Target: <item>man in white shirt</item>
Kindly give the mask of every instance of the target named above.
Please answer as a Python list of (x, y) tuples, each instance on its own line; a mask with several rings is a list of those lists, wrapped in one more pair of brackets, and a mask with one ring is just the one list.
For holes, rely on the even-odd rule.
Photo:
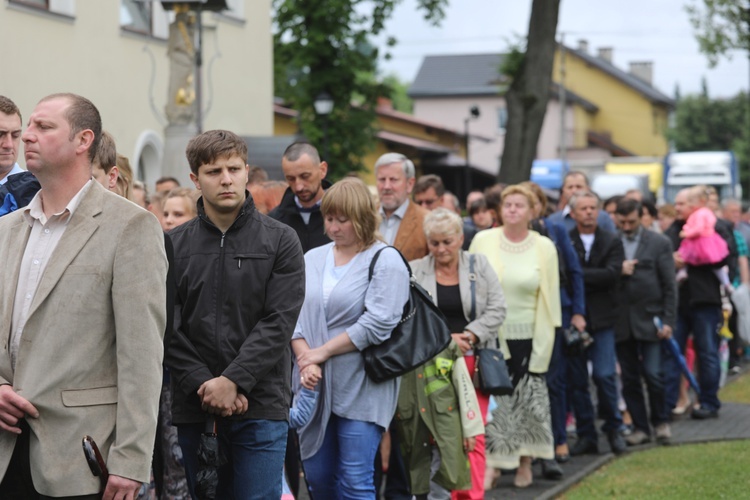
[(595, 194), (589, 191), (581, 191), (572, 196), (569, 203), (572, 216), (577, 226), (568, 232), (581, 264), (585, 289), (586, 323), (594, 341), (582, 355), (568, 357), (568, 380), (572, 404), (576, 417), (578, 440), (570, 451), (572, 456), (598, 452), (598, 437), (594, 423), (595, 417), (589, 392), (589, 376), (586, 361), (591, 360), (593, 367), (593, 379), (597, 387), (599, 411), (605, 422), (603, 428), (607, 435), (612, 451), (618, 454), (625, 451), (626, 444), (620, 432), (623, 424), (618, 405), (618, 395), (616, 383), (615, 325), (619, 317), (619, 304), (616, 294), (624, 257), (623, 245), (616, 234), (603, 229), (598, 224), (599, 200)]
[(19, 152), (22, 129), (22, 120), (20, 110), (13, 101), (4, 96), (0, 95), (0, 185), (5, 184), (8, 176), (23, 172), (24, 170), (20, 168), (16, 161)]

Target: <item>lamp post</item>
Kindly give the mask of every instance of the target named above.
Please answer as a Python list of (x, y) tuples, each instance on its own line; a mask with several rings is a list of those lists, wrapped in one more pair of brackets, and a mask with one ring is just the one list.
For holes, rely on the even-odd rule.
[(324, 120), (323, 141), (324, 146), (323, 149), (324, 156), (323, 161), (328, 161), (328, 157), (329, 153), (328, 148), (328, 121), (329, 123), (328, 115), (332, 112), (334, 105), (334, 101), (331, 95), (324, 91), (317, 96), (313, 103), (317, 115), (322, 116)]
[(464, 199), (471, 191), (472, 186), (470, 164), (470, 148), (469, 125), (470, 120), (480, 117), (480, 111), (478, 106), (474, 105), (469, 108), (469, 116), (464, 119), (465, 150), (465, 156), (466, 160), (465, 165), (465, 188)]

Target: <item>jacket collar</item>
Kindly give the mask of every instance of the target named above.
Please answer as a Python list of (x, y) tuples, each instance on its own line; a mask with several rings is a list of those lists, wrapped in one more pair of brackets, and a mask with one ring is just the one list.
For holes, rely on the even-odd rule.
[[(245, 225), (255, 210), (255, 207), (253, 199), (249, 192), (245, 190), (246, 199), (237, 217), (227, 231), (227, 233), (240, 228)], [(214, 229), (219, 230), (217, 226), (206, 216), (204, 203), (202, 195), (197, 202), (198, 216), (201, 222)]]
[[(282, 199), (279, 205), (280, 210), (286, 213), (299, 213), (298, 207), (295, 202), (295, 195), (289, 186), (285, 191), (283, 195)], [(331, 187), (332, 183), (325, 179), (322, 179), (322, 186), (324, 191)]]

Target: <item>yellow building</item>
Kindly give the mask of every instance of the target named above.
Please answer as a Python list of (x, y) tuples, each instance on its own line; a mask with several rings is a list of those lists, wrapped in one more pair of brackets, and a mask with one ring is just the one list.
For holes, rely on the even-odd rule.
[(555, 56), (553, 82), (563, 85), (565, 89), (583, 97), (597, 107), (596, 112), (588, 112), (581, 108), (577, 109), (573, 122), (574, 130), (569, 130), (573, 149), (596, 146), (609, 150), (612, 156), (664, 156), (668, 151), (668, 144), (665, 135), (670, 110), (674, 107), (674, 101), (652, 85), (652, 62), (630, 62), (629, 73), (612, 64), (612, 48), (600, 48), (597, 55), (588, 54), (588, 43), (580, 40), (578, 48), (558, 47)]

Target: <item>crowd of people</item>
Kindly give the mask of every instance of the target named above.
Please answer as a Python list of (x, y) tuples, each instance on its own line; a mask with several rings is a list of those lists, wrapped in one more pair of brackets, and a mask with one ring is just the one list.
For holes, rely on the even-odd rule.
[[(537, 184), (498, 185), (468, 194), (464, 210), (436, 174), (418, 177), (413, 161), (399, 153), (384, 153), (374, 165), (375, 188), (352, 176), (330, 184), (327, 164), (309, 142), (290, 144), (280, 159), (285, 181), (269, 181), (263, 169), (249, 166), (246, 142), (228, 130), (212, 130), (193, 137), (185, 153), (194, 190), (167, 176), (158, 180), (152, 193), (138, 180), (90, 101), (74, 94), (55, 94), (40, 100), (24, 129), (19, 108), (0, 95), (0, 255), (7, 269), (0, 296), (4, 352), (0, 356), (0, 497), (203, 498), (212, 487), (217, 498), (279, 498), (298, 495), (302, 476), (311, 498), (387, 499), (479, 499), (509, 470), (518, 489), (532, 485), (536, 474), (559, 480), (570, 457), (600, 453), (600, 431), (614, 454), (654, 440), (665, 445), (671, 440), (670, 422), (684, 413), (702, 421), (719, 417), (722, 370), (737, 367), (744, 354), (740, 331), (747, 331), (748, 255), (749, 226), (739, 200), (720, 200), (711, 186), (693, 186), (678, 192), (673, 205), (656, 206), (636, 190), (601, 201), (582, 172), (567, 173), (556, 207)], [(386, 341), (402, 319), (412, 280), (428, 291), (451, 331), (451, 343), (432, 360), (399, 378), (377, 383), (366, 373), (362, 351)], [(490, 397), (477, 384), (478, 353), (493, 348), (502, 352), (512, 383), (512, 394)], [(695, 351), (698, 392), (694, 402), (679, 361), (664, 344), (674, 338), (682, 353)], [(93, 476), (77, 441), (85, 434), (96, 440), (109, 476)], [(728, 367), (722, 369), (719, 332), (730, 331)], [(218, 441), (218, 461), (206, 464), (206, 436)], [(26, 171), (16, 161), (23, 140)], [(207, 480), (206, 465), (216, 468), (216, 477)]]

